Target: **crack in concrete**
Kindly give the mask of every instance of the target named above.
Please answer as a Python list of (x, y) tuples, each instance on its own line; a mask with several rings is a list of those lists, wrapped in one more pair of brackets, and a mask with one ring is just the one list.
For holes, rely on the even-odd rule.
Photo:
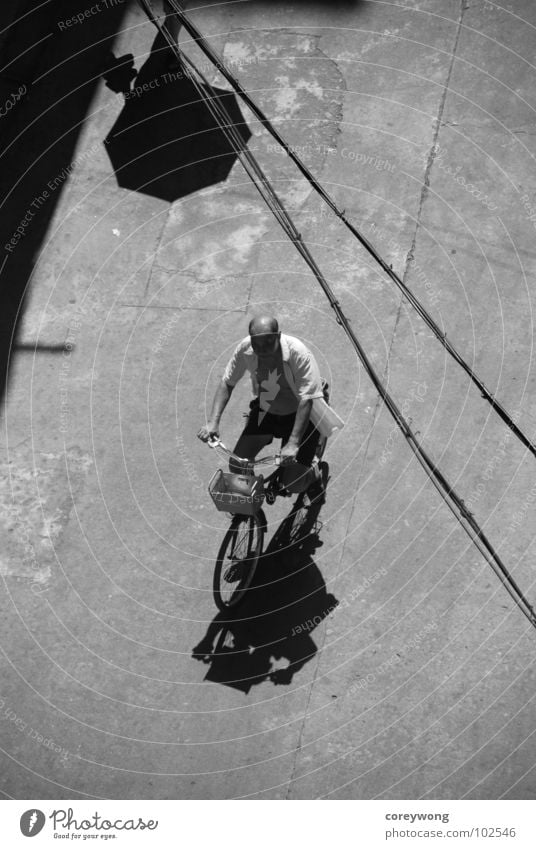
[[(416, 218), (416, 225), (410, 249), (407, 255), (403, 278), (404, 284), (408, 275), (410, 265), (414, 257), (418, 233), (421, 225), (421, 219), (424, 203), (429, 192), (430, 182), (430, 177), (437, 151), (437, 142), (442, 124), (442, 118), (449, 90), (452, 73), (454, 66), (458, 44), (461, 32), (464, 12), (466, 9), (465, 0), (461, 0), (457, 28), (448, 71), (440, 102), (437, 116), (434, 122), (435, 126), (431, 145), (427, 160)], [(396, 332), (396, 327), (398, 323), (398, 314), (393, 337)]]
[[(434, 121), (435, 126), (426, 165), (416, 218), (416, 224), (410, 248), (407, 254), (402, 280), (406, 284), (411, 264), (414, 260), (418, 234), (421, 226), (422, 213), (425, 201), (429, 193), (431, 171), (433, 167), (437, 151), (437, 143), (442, 123), (442, 119), (448, 94), (460, 36), (463, 24), (464, 11), (468, 8), (465, 0), (460, 0), (460, 9), (450, 62), (438, 109), (437, 116)], [(383, 383), (388, 379), (390, 358), (396, 337), (405, 297), (401, 294), (383, 374)], [(373, 423), (375, 423), (381, 400), (380, 395), (375, 406)]]
[(163, 274), (173, 276), (178, 276), (190, 278), (192, 282), (199, 284), (202, 287), (209, 288), (216, 285), (222, 285), (228, 282), (235, 282), (241, 280), (248, 281), (250, 276), (250, 272), (243, 274), (239, 273), (216, 277), (203, 277), (203, 273), (192, 269), (174, 269), (159, 264), (155, 262), (152, 267)]
[(224, 313), (228, 314), (235, 313), (246, 314), (248, 308), (226, 308), (208, 307), (204, 308), (198, 307), (185, 307), (169, 305), (154, 305), (125, 303), (119, 303), (118, 306), (124, 308), (130, 308), (146, 310), (152, 309), (173, 310), (180, 312), (195, 311), (214, 313)]
[(163, 238), (167, 228), (173, 206), (174, 205), (170, 204), (159, 233), (156, 245), (154, 251), (152, 261), (148, 270), (147, 278), (143, 294), (145, 299), (147, 297), (149, 290), (157, 257), (161, 248)]
[[(238, 312), (243, 313), (247, 312), (252, 287), (251, 274), (229, 274), (223, 277), (210, 277), (204, 278), (200, 272), (190, 269), (173, 269), (161, 265), (153, 260), (151, 274), (156, 273), (165, 275), (171, 279), (175, 276), (188, 280), (192, 283), (198, 284), (200, 288), (198, 292), (186, 299), (184, 304), (162, 304), (147, 303), (149, 292), (147, 288), (144, 293), (145, 300), (141, 303), (121, 302), (117, 306), (126, 307), (136, 307), (144, 309), (150, 308), (161, 309), (174, 309), (182, 311), (190, 310), (195, 311)], [(188, 301), (199, 300), (214, 294), (214, 287), (242, 281), (247, 304), (243, 308), (235, 307), (202, 307), (189, 304)]]

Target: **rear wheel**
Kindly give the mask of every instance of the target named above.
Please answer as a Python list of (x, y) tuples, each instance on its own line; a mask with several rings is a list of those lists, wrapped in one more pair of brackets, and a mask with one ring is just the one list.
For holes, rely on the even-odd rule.
[(290, 513), (281, 523), (275, 532), (270, 543), (270, 549), (278, 550), (290, 548), (301, 541), (307, 532), (307, 527), (310, 504), (306, 498), (305, 493), (300, 493)]
[(259, 514), (250, 516), (237, 516), (233, 519), (230, 527), (225, 536), (219, 551), (216, 563), (214, 575), (213, 588), (215, 603), (220, 610), (224, 611), (236, 606), (242, 601), (253, 579), (263, 544), (264, 532), (264, 524)]

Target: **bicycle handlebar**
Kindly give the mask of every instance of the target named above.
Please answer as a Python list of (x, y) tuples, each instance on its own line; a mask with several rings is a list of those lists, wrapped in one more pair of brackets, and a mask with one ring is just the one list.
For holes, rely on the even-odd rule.
[(245, 458), (241, 458), (225, 446), (223, 442), (219, 439), (208, 439), (207, 444), (213, 449), (218, 448), (222, 449), (227, 455), (240, 462), (252, 465), (256, 465), (271, 464), (280, 465), (281, 461), (281, 455), (278, 453), (252, 460)]

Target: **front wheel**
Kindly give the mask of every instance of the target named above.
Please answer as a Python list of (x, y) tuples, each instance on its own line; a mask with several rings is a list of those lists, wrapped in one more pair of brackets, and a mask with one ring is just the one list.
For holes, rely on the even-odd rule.
[(222, 612), (239, 604), (242, 600), (251, 584), (262, 550), (264, 534), (264, 524), (260, 515), (237, 515), (232, 521), (231, 525), (225, 536), (219, 551), (215, 568), (213, 585), (214, 599), (217, 606)]

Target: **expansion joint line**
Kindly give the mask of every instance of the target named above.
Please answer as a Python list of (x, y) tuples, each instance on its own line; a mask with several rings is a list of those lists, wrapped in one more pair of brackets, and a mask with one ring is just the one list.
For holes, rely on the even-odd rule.
[[(202, 34), (188, 17), (177, 0), (169, 0), (169, 5), (184, 28), (217, 69), (222, 74), (264, 127), (281, 146), (313, 188), (352, 234), (375, 260), (403, 294), (442, 345), (469, 377), (480, 392), (482, 397), (488, 402), (503, 421), (532, 454), (536, 457), (536, 445), (522, 430), (507, 411), (488, 389), (484, 383), (448, 339), (447, 334), (443, 331), (403, 280), (379, 254), (373, 245), (346, 216), (345, 210), (340, 210), (334, 200), (317, 180), (309, 169), (225, 65), (222, 58), (213, 49)], [(455, 52), (462, 25), (463, 7), (463, 0), (454, 47)], [(137, 0), (145, 7), (148, 0)], [(443, 98), (447, 97), (444, 91)]]
[[(336, 319), (350, 340), (365, 370), (417, 459), (449, 508), (493, 570), (514, 601), (530, 622), (536, 629), (536, 613), (473, 516), (439, 469), (420, 444), (396, 403), (384, 386), (350, 324), (332, 290), (302, 238), (293, 221), (255, 157), (245, 146), (233, 123), (232, 119), (211, 84), (195, 65), (178, 47), (165, 26), (156, 19), (148, 0), (138, 0), (148, 17), (162, 35), (185, 69), (189, 78), (232, 147), (234, 152), (258, 191), (269, 207), (287, 235), (310, 268), (326, 296), (335, 314)], [(175, 0), (167, 0), (171, 5), (176, 6)]]
[[(465, 0), (460, 0), (460, 11), (450, 61), (444, 86), (441, 96), (432, 136), (432, 142), (427, 159), (423, 178), (423, 182), (419, 200), (418, 210), (416, 216), (416, 225), (410, 248), (407, 254), (402, 280), (405, 285), (408, 273), (415, 256), (417, 237), (420, 226), (423, 207), (429, 191), (431, 173), (436, 156), (437, 144), (452, 74), (462, 26), (465, 7)], [(447, 335), (443, 333), (443, 341)]]

